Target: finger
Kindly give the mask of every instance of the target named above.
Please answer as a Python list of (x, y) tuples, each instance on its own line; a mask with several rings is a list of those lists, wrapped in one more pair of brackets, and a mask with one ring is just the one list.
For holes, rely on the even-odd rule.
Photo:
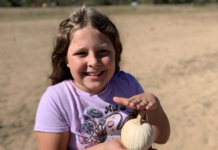
[(113, 99), (116, 103), (127, 106), (128, 107), (134, 109), (136, 109), (136, 105), (132, 102), (128, 102), (130, 101), (126, 98), (118, 97), (114, 97)]
[(154, 102), (150, 102), (146, 107), (147, 110), (153, 110), (157, 108), (157, 103)]
[(131, 102), (132, 103), (129, 103), (128, 107), (135, 109), (137, 106), (135, 103)]
[(122, 105), (129, 106), (130, 103), (127, 98), (119, 97), (114, 97), (113, 100), (117, 103)]
[(147, 103), (148, 102), (143, 102), (145, 101), (141, 102), (141, 103), (137, 105), (137, 109), (139, 110), (146, 109)]
[(127, 100), (130, 102), (130, 107), (136, 109), (140, 109), (139, 106), (143, 101), (140, 99), (133, 97), (135, 98), (131, 98)]
[[(142, 101), (138, 99), (134, 99), (136, 100), (131, 100), (131, 104), (132, 103), (135, 105), (137, 105), (141, 103)], [(128, 101), (129, 101), (129, 100), (128, 99)]]

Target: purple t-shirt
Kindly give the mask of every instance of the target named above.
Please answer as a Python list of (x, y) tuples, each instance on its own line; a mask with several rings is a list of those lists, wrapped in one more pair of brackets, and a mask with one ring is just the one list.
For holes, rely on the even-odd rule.
[(120, 137), (121, 129), (126, 121), (130, 119), (135, 118), (135, 114), (134, 110), (125, 106), (118, 104), (113, 101), (114, 96), (129, 98), (135, 95), (140, 94), (144, 92), (142, 88), (136, 79), (131, 75), (122, 71), (114, 74), (112, 78), (108, 83), (107, 87), (101, 92), (97, 94), (92, 94), (82, 91), (75, 86), (72, 80), (66, 80), (58, 84), (49, 87), (42, 97), (39, 104), (37, 112), (34, 130), (36, 131), (58, 133), (70, 131), (71, 133), (68, 145), (68, 150), (81, 150), (106, 141), (110, 140), (114, 138)]

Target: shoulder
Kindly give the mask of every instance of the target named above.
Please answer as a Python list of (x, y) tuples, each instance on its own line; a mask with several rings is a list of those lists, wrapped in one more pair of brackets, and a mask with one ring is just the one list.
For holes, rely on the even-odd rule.
[(119, 78), (126, 77), (135, 77), (129, 73), (123, 71), (119, 71), (115, 73), (114, 76), (117, 77), (121, 77)]
[(49, 86), (41, 98), (39, 103), (38, 110), (42, 110), (38, 112), (42, 112), (46, 111), (51, 113), (49, 114), (61, 114), (62, 116), (66, 116), (65, 113), (66, 112), (69, 110), (70, 110), (70, 102), (71, 104), (74, 100), (74, 96), (72, 96), (69, 82), (68, 80), (67, 80), (55, 85)]
[(59, 92), (63, 92), (67, 89), (68, 83), (69, 85), (70, 80), (65, 80), (57, 84), (49, 86), (47, 90)]
[(118, 71), (120, 72), (115, 73), (113, 77), (115, 80), (123, 80), (131, 82), (135, 81), (133, 82), (137, 81), (135, 77), (129, 73), (127, 73), (123, 71)]
[(73, 110), (69, 107), (72, 106), (70, 103), (72, 99), (69, 95), (67, 89), (67, 83), (64, 81), (60, 83), (55, 85), (49, 86), (41, 98), (37, 109), (36, 118), (35, 129), (36, 131), (49, 132), (65, 132), (69, 130), (69, 127), (66, 125), (70, 122), (68, 118), (69, 118), (69, 112), (73, 113), (69, 110)]
[(126, 90), (127, 89), (131, 91), (134, 91), (135, 94), (139, 94), (144, 92), (143, 88), (141, 86), (134, 76), (130, 74), (123, 71), (118, 71), (120, 72), (115, 73), (111, 81), (112, 84), (118, 88), (121, 88)]
[(49, 100), (53, 102), (57, 102), (63, 100), (61, 99), (66, 99), (67, 95), (69, 95), (72, 90), (73, 89), (68, 88), (70, 83), (69, 84), (70, 80), (64, 80), (66, 81), (62, 81), (62, 82), (55, 85), (53, 85), (49, 86), (43, 95), (41, 99), (42, 100), (48, 101)]
[(59, 83), (48, 87), (47, 92), (56, 93), (60, 95), (64, 94), (62, 93), (68, 93), (66, 92), (73, 90), (68, 87), (71, 87), (71, 82), (70, 84), (71, 80), (65, 80)]

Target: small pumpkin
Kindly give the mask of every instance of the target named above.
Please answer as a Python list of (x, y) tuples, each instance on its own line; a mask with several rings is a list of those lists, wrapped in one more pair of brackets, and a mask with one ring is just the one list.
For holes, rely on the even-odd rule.
[(138, 115), (136, 119), (132, 119), (127, 121), (124, 125), (121, 131), (121, 140), (124, 146), (129, 150), (147, 150), (152, 144), (154, 139), (154, 135), (152, 126), (147, 122), (144, 120), (143, 119), (144, 115), (146, 114), (146, 110), (141, 110)]

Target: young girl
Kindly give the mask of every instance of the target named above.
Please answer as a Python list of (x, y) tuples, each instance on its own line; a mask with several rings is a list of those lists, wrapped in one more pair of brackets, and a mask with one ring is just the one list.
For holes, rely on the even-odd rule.
[(80, 150), (84, 149), (93, 150), (111, 150), (126, 149), (123, 145), (120, 139), (121, 130), (125, 122), (130, 119), (135, 118), (139, 111), (143, 109), (147, 109), (147, 118), (154, 130), (155, 137), (154, 142), (162, 144), (167, 142), (170, 132), (169, 122), (163, 110), (157, 97), (149, 93), (145, 93), (136, 79), (131, 75), (120, 70), (119, 64), (121, 59), (122, 46), (120, 40), (119, 34), (115, 26), (106, 16), (91, 8), (82, 7), (61, 23), (58, 31), (55, 49), (52, 55), (52, 59), (53, 71), (50, 77), (52, 84), (43, 95), (39, 104), (37, 112), (35, 126), (34, 130), (36, 131), (39, 150)]

